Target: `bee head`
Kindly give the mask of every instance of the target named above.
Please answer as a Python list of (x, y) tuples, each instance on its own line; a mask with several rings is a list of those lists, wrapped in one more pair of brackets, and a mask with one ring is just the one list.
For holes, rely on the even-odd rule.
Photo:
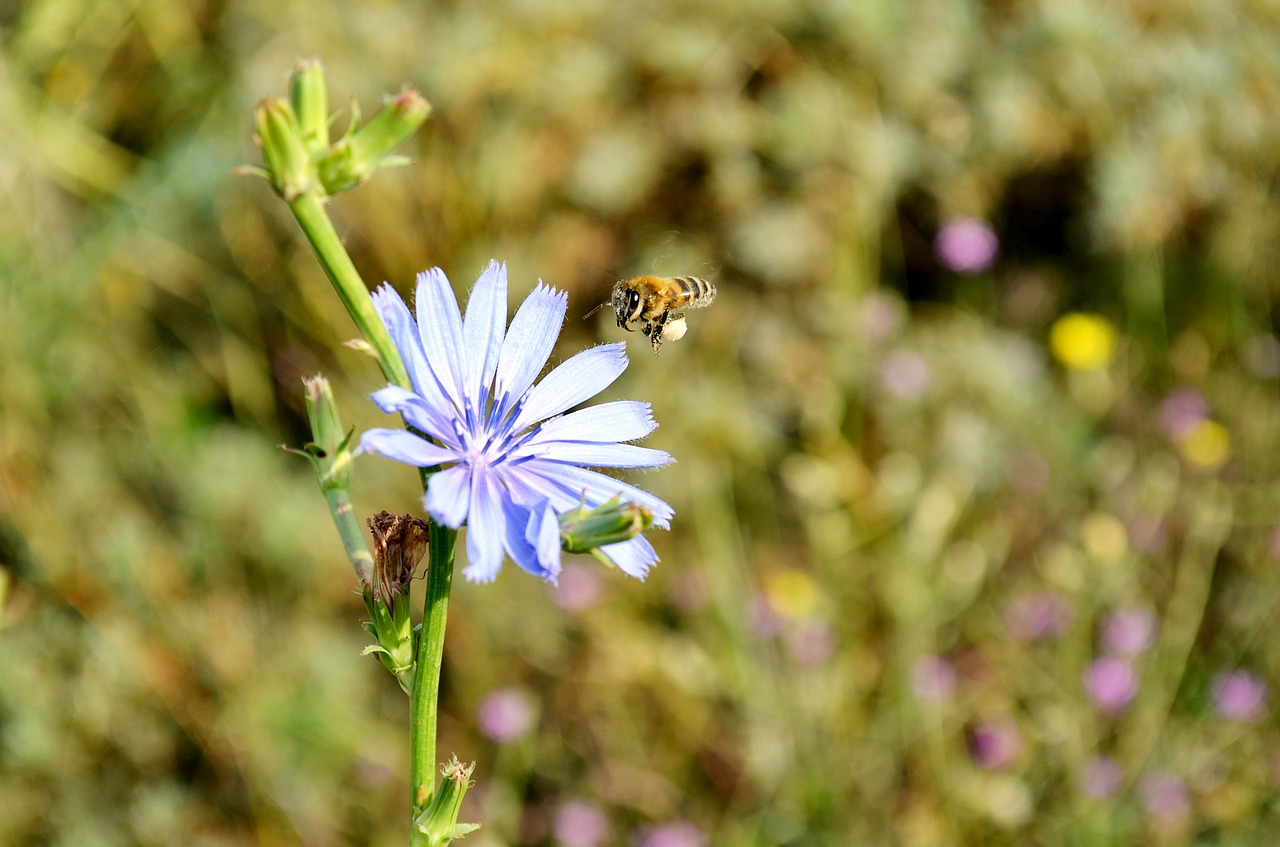
[(625, 287), (620, 283), (614, 287), (612, 302), (614, 308), (618, 326), (631, 331), (627, 324), (638, 319), (642, 310), (642, 299), (639, 292)]

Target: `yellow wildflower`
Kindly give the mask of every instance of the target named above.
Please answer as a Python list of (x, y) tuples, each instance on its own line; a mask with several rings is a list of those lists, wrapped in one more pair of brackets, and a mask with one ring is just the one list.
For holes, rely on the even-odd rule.
[(1117, 560), (1128, 550), (1128, 536), (1126, 528), (1116, 517), (1105, 513), (1096, 512), (1087, 516), (1082, 523), (1081, 528), (1082, 541), (1085, 548), (1095, 559), (1104, 562), (1112, 562)]
[(1117, 344), (1116, 331), (1106, 320), (1098, 316), (1081, 313), (1070, 313), (1060, 318), (1053, 324), (1050, 334), (1050, 346), (1054, 356), (1065, 366), (1074, 370), (1089, 371), (1102, 369), (1113, 359)]
[(804, 620), (817, 608), (819, 597), (818, 586), (806, 572), (792, 568), (784, 568), (767, 574), (764, 580), (764, 592), (770, 607), (783, 616), (791, 620)]
[(1223, 425), (1208, 419), (1202, 419), (1194, 427), (1187, 436), (1179, 441), (1178, 447), (1183, 456), (1189, 462), (1205, 469), (1216, 469), (1226, 462), (1230, 454), (1230, 434)]

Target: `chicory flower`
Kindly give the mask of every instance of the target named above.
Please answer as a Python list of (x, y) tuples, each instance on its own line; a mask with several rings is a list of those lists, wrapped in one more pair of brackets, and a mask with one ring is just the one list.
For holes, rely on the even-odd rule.
[[(666, 452), (625, 443), (647, 436), (655, 427), (648, 402), (614, 401), (563, 414), (608, 387), (628, 365), (623, 343), (606, 344), (587, 349), (558, 365), (535, 385), (535, 380), (548, 360), (566, 312), (566, 293), (541, 284), (526, 298), (507, 327), (507, 276), (505, 266), (492, 261), (472, 289), (464, 319), (446, 275), (438, 267), (419, 275), (416, 294), (417, 321), (394, 289), (385, 284), (373, 296), (374, 304), (404, 362), (413, 390), (391, 385), (374, 393), (373, 400), (385, 413), (400, 413), (413, 430), (373, 429), (363, 433), (360, 449), (418, 467), (440, 467), (430, 476), (423, 505), (436, 521), (451, 528), (468, 527), (466, 579), (482, 583), (495, 579), (505, 555), (535, 576), (554, 580), (560, 570), (561, 539), (558, 514), (580, 507), (595, 508), (618, 496), (648, 511), (658, 527), (667, 528), (674, 511), (665, 502), (635, 487), (589, 468), (651, 468), (673, 461)], [(651, 544), (639, 535), (598, 549), (625, 573), (641, 579), (658, 558)]]

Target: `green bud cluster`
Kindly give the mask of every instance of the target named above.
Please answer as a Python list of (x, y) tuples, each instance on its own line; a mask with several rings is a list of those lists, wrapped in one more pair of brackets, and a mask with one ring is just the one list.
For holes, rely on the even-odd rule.
[(280, 196), (291, 203), (307, 193), (327, 197), (363, 184), (378, 169), (408, 163), (405, 157), (392, 155), (392, 151), (415, 133), (431, 113), (431, 106), (416, 92), (406, 87), (361, 127), (359, 109), (353, 100), (352, 117), (345, 133), (335, 142), (330, 143), (328, 107), (322, 66), (317, 61), (303, 61), (295, 69), (290, 77), (289, 98), (266, 98), (259, 103), (256, 112), (257, 142), (261, 148), (265, 167), (248, 169), (267, 178)]

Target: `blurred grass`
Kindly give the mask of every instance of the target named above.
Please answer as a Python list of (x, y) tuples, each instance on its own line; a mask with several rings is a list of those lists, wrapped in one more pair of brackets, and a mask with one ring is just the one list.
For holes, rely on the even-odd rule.
[[(644, 586), (607, 574), (598, 600), (575, 612), (514, 571), (492, 586), (458, 585), (449, 636), (440, 749), (478, 760), (474, 844), (553, 844), (556, 809), (576, 798), (603, 808), (616, 844), (648, 822), (691, 819), (715, 845), (1264, 843), (1275, 828), (1275, 715), (1245, 724), (1215, 714), (1210, 680), (1239, 667), (1276, 686), (1280, 656), (1268, 635), (1280, 598), (1277, 525), (1276, 163), (1280, 161), (1280, 7), (1273, 3), (717, 3), (277, 4), (37, 0), (0, 9), (0, 566), (8, 585), (0, 620), (0, 842), (18, 844), (395, 844), (404, 837), (405, 701), (362, 649), (361, 608), (307, 468), (275, 448), (304, 440), (300, 377), (323, 368), (357, 429), (380, 421), (364, 397), (378, 384), (371, 364), (337, 346), (352, 331), (281, 203), (230, 167), (253, 159), (250, 112), (301, 55), (324, 60), (335, 103), (349, 92), (371, 107), (403, 81), (420, 88), (437, 109), (404, 168), (332, 203), (339, 229), (367, 280), (408, 288), (414, 272), (439, 263), (463, 290), (491, 255), (509, 262), (515, 298), (541, 278), (570, 291), (570, 317), (587, 314), (620, 275), (643, 272), (711, 275), (722, 294), (659, 359), (633, 343), (633, 365), (609, 394), (652, 401), (661, 427), (650, 440), (680, 463), (637, 480), (677, 506), (672, 534), (656, 538), (664, 563)], [(1158, 643), (1134, 661), (1139, 694), (1117, 718), (1097, 712), (1081, 683), (1107, 613), (1133, 604), (1156, 612)], [(1098, 313), (1119, 330), (1119, 350), (1105, 371), (1070, 372), (1048, 354), (1048, 327), (1071, 309)], [(1224, 463), (1205, 462), (1162, 424), (1162, 402), (1174, 387), (1197, 390), (1230, 440)], [(931, 247), (937, 230), (958, 215), (991, 221), (1002, 251), (990, 273), (952, 274)], [(526, 691), (538, 708), (536, 731), (516, 744), (496, 746), (474, 730), (477, 704), (503, 686)], [(416, 509), (414, 476), (372, 460), (360, 463), (356, 494), (365, 511)], [(1020, 641), (1005, 618), (1020, 601), (1057, 596), (1070, 618), (1054, 636)], [(912, 690), (916, 660), (933, 655), (956, 668), (955, 692), (935, 703)], [(1013, 724), (1021, 751), (987, 768), (970, 749), (978, 727)], [(1125, 776), (1115, 795), (1091, 799), (1080, 785), (1092, 755), (1114, 756)], [(618, 334), (604, 314), (568, 322), (557, 356)], [(1188, 808), (1164, 815), (1145, 787), (1158, 771), (1186, 781)]]

